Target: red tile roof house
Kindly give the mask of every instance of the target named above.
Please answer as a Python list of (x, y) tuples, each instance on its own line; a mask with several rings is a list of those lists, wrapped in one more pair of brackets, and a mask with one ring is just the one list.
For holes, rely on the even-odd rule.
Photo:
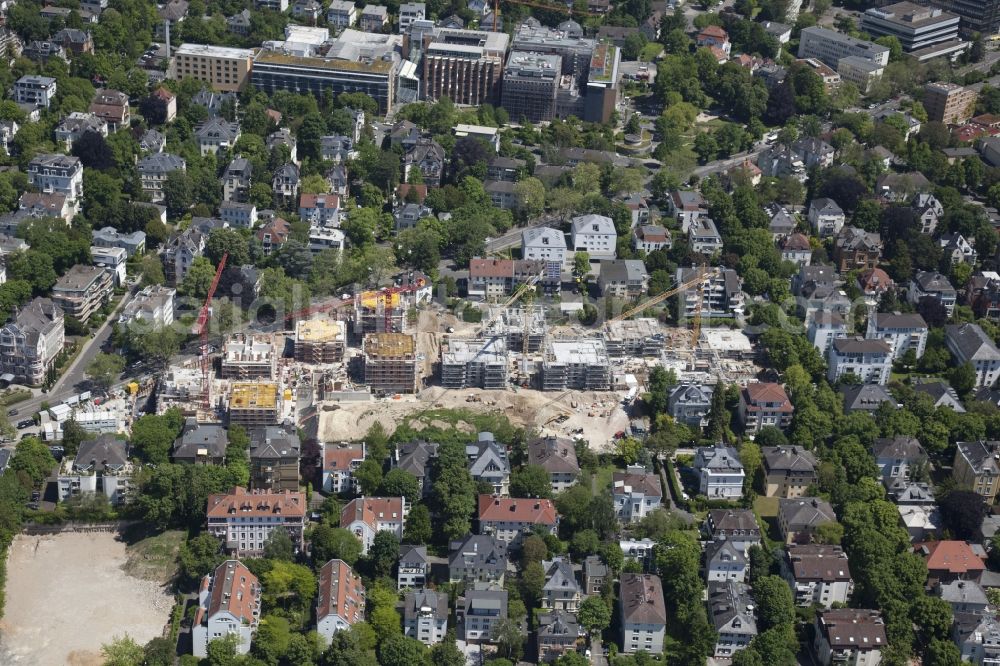
[(192, 651), (195, 657), (207, 657), (209, 642), (230, 635), (236, 635), (236, 653), (246, 654), (250, 651), (252, 639), (259, 623), (261, 610), (261, 588), (257, 578), (247, 567), (237, 560), (227, 560), (220, 564), (211, 575), (205, 575), (199, 593), (199, 603), (192, 628)]
[(208, 531), (214, 536), (221, 539), (226, 550), (240, 557), (252, 557), (262, 555), (265, 544), (273, 530), (281, 526), (287, 533), (297, 551), (302, 547), (304, 531), (306, 506), (305, 493), (288, 491), (281, 492), (251, 491), (241, 487), (235, 487), (228, 492), (210, 495), (208, 500), (207, 517)]
[(359, 445), (348, 445), (328, 443), (324, 445), (323, 457), (322, 484), (324, 492), (333, 493), (356, 492), (356, 483), (353, 473), (365, 459), (366, 454), (364, 442)]
[(966, 580), (978, 582), (986, 568), (983, 558), (966, 541), (944, 541), (927, 542), (915, 545), (915, 553), (924, 556), (928, 571), (929, 585), (931, 580), (945, 583), (957, 580)]
[(740, 417), (746, 433), (758, 433), (763, 426), (772, 426), (782, 429), (790, 426), (794, 409), (786, 392), (780, 384), (759, 382), (749, 384), (740, 391)]
[(519, 543), (524, 533), (531, 533), (535, 527), (540, 527), (552, 534), (556, 533), (558, 522), (558, 515), (552, 500), (546, 499), (505, 498), (493, 495), (483, 494), (479, 496), (478, 510), (479, 534), (493, 534), (496, 539), (509, 543)]
[(340, 218), (340, 197), (335, 194), (316, 194), (304, 193), (300, 195), (299, 210), (299, 217), (313, 226), (339, 226)]
[(402, 538), (407, 507), (405, 498), (361, 497), (353, 500), (344, 507), (341, 514), (340, 527), (350, 531), (362, 542), (362, 554), (367, 554), (377, 532), (382, 531), (391, 531), (398, 539)]
[(334, 559), (326, 563), (320, 570), (316, 610), (317, 632), (328, 646), (331, 643), (335, 632), (342, 630), (348, 630), (356, 623), (364, 620), (365, 608), (365, 588), (360, 578), (344, 560)]

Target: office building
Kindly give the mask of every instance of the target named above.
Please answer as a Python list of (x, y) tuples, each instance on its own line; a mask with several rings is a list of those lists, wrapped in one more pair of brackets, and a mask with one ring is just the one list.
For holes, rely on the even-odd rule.
[(196, 44), (183, 44), (175, 50), (168, 72), (168, 77), (179, 80), (188, 77), (208, 83), (213, 89), (224, 92), (241, 91), (248, 82), (253, 62), (253, 51), (249, 49), (234, 48)]
[(855, 85), (861, 94), (867, 94), (873, 85), (880, 80), (885, 70), (884, 66), (865, 58), (858, 56), (848, 56), (839, 61), (837, 71), (842, 81), (846, 81)]
[(544, 27), (536, 18), (529, 18), (519, 25), (513, 36), (512, 50), (542, 54), (551, 54), (561, 56), (562, 74), (571, 74), (580, 85), (584, 85), (594, 49), (598, 45), (596, 40), (582, 37), (582, 31), (568, 30), (568, 26), (564, 24), (557, 28)]
[(535, 123), (552, 120), (556, 113), (556, 97), (561, 75), (561, 56), (552, 54), (545, 55), (514, 50), (509, 56), (503, 78), (502, 95), (502, 105), (513, 121), (518, 122), (523, 118)]
[(936, 0), (935, 5), (940, 7), (944, 10), (960, 16), (960, 32), (964, 35), (970, 35), (976, 32), (987, 35), (1000, 31), (1000, 3), (996, 0)]
[(947, 82), (933, 82), (925, 85), (923, 102), (929, 121), (937, 121), (946, 124), (962, 124), (972, 116), (977, 98), (977, 93), (974, 89)]
[(591, 57), (584, 97), (584, 115), (583, 120), (587, 122), (602, 123), (608, 122), (615, 111), (616, 107), (620, 74), (619, 67), (621, 59), (621, 50), (613, 44), (602, 42), (595, 47)]
[(857, 56), (871, 61), (879, 65), (884, 66), (888, 64), (890, 48), (868, 41), (860, 40), (835, 31), (813, 26), (801, 31), (798, 58), (816, 58), (832, 67), (836, 67), (841, 59), (851, 56)]
[(442, 29), (424, 37), (422, 81), (422, 95), (431, 102), (447, 96), (456, 104), (470, 105), (495, 104), (500, 100), (500, 86), (503, 75), (503, 65), (509, 39), (507, 34), (468, 30)]
[(903, 1), (891, 5), (867, 9), (862, 17), (861, 29), (873, 37), (892, 36), (899, 40), (903, 50), (919, 60), (923, 60), (941, 56), (956, 56), (968, 47), (968, 43), (959, 39), (959, 16), (934, 7), (921, 6), (909, 1)]

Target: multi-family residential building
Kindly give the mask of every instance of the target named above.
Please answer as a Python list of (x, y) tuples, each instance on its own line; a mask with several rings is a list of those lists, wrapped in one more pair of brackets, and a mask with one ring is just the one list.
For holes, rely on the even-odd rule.
[(869, 319), (866, 335), (867, 339), (881, 339), (887, 341), (892, 349), (894, 359), (899, 359), (908, 352), (912, 350), (918, 359), (924, 355), (929, 329), (923, 317), (916, 313), (910, 313), (902, 314), (898, 312), (893, 313), (875, 313)]
[(557, 660), (569, 652), (576, 652), (579, 644), (585, 632), (580, 626), (575, 614), (564, 611), (555, 611), (538, 615), (537, 646), (539, 663), (551, 663)]
[(824, 358), (828, 357), (834, 339), (847, 337), (847, 326), (842, 315), (835, 311), (817, 310), (811, 318), (807, 330), (807, 337), (819, 351)]
[(237, 560), (226, 560), (216, 567), (212, 574), (206, 575), (202, 582), (198, 597), (199, 602), (191, 630), (193, 655), (205, 659), (208, 655), (208, 646), (211, 641), (224, 639), (230, 636), (236, 636), (235, 648), (238, 654), (249, 654), (254, 634), (259, 624), (261, 612), (261, 588), (257, 577), (243, 564)]
[(358, 23), (358, 28), (365, 32), (379, 33), (384, 31), (388, 24), (388, 10), (386, 6), (380, 5), (366, 5), (362, 10)]
[(630, 259), (626, 260), (601, 260), (598, 278), (598, 285), (602, 295), (625, 299), (634, 299), (646, 294), (649, 283), (649, 277), (643, 261)]
[(627, 468), (626, 472), (614, 472), (612, 478), (612, 495), (614, 508), (620, 520), (624, 523), (632, 523), (640, 520), (648, 514), (661, 506), (662, 498), (662, 488), (658, 477), (641, 466)]
[(480, 583), (503, 585), (506, 574), (508, 548), (506, 543), (489, 534), (483, 535), (469, 535), (463, 540), (451, 542), (449, 546), (450, 553), (448, 559), (449, 583), (463, 582), (470, 586)]
[(766, 484), (765, 495), (771, 497), (796, 498), (806, 495), (809, 488), (817, 482), (817, 462), (813, 453), (797, 446), (776, 446), (772, 447), (761, 447)]
[(240, 136), (240, 125), (236, 122), (230, 122), (218, 117), (210, 119), (198, 127), (194, 133), (201, 155), (216, 154), (221, 150), (231, 150)]
[(995, 615), (988, 613), (983, 615), (969, 614), (957, 614), (953, 631), (954, 638), (960, 649), (962, 662), (969, 662), (978, 666), (984, 666), (994, 662), (1000, 661), (1000, 620)]
[(456, 611), (459, 639), (469, 642), (492, 639), (494, 627), (507, 617), (508, 599), (508, 594), (506, 590), (490, 586), (474, 586), (465, 592), (464, 596), (459, 601)]
[(413, 475), (417, 480), (423, 497), (431, 492), (432, 465), (437, 456), (438, 444), (424, 441), (413, 441), (399, 445), (394, 453), (393, 465)]
[(277, 529), (284, 529), (297, 551), (302, 548), (306, 509), (305, 494), (300, 492), (282, 492), (250, 491), (241, 487), (235, 487), (229, 492), (210, 495), (208, 503), (207, 520), (209, 533), (221, 539), (226, 550), (236, 555), (253, 557), (261, 555), (273, 531)]
[(129, 233), (124, 233), (119, 231), (110, 226), (99, 229), (92, 230), (92, 245), (98, 247), (118, 247), (126, 250), (126, 254), (130, 257), (136, 254), (141, 254), (145, 251), (146, 245), (146, 234), (142, 231), (136, 231)]
[(980, 495), (988, 505), (992, 505), (996, 498), (1000, 481), (1000, 442), (980, 440), (976, 441), (957, 442), (952, 474), (953, 478), (958, 486), (972, 490)]
[(854, 270), (871, 270), (877, 266), (881, 257), (882, 247), (882, 242), (879, 234), (863, 230), (856, 227), (849, 226), (842, 229), (835, 239), (833, 256), (839, 271), (845, 273)]
[[(680, 309), (678, 314), (681, 321), (690, 321), (699, 311), (702, 318), (718, 319), (742, 317), (744, 310), (744, 300), (741, 281), (735, 270), (724, 268), (720, 268), (705, 275), (703, 284), (686, 288), (681, 294), (678, 305)], [(677, 269), (676, 284), (688, 284), (703, 274), (701, 269), (696, 267), (681, 267)], [(701, 302), (699, 306), (699, 294)]]
[(291, 229), (289, 222), (280, 217), (273, 217), (257, 230), (255, 235), (261, 243), (264, 254), (268, 255), (282, 246), (288, 238)]
[(77, 264), (58, 279), (52, 289), (52, 301), (61, 308), (65, 316), (71, 316), (83, 323), (89, 320), (90, 316), (110, 299), (114, 288), (112, 274), (101, 267)]
[(299, 201), (299, 213), (300, 219), (309, 223), (314, 226), (340, 226), (340, 197), (335, 194), (317, 194), (301, 193)]
[(205, 248), (206, 238), (199, 230), (192, 226), (181, 233), (173, 237), (166, 245), (161, 255), (165, 276), (168, 282), (178, 285), (184, 280), (195, 258), (201, 256)]
[(34, 75), (24, 75), (16, 81), (14, 87), (14, 101), (19, 104), (31, 105), (48, 109), (55, 95), (57, 88), (56, 78)]
[(360, 578), (347, 563), (339, 559), (334, 559), (325, 563), (320, 570), (319, 575), (316, 609), (317, 632), (326, 644), (330, 644), (336, 632), (349, 629), (365, 618), (365, 588)]
[(914, 552), (924, 558), (928, 573), (928, 580), (944, 583), (959, 580), (979, 582), (986, 569), (985, 558), (981, 548), (973, 548), (967, 541), (951, 540), (939, 540), (915, 545)]
[(784, 389), (779, 383), (754, 382), (749, 384), (740, 391), (740, 418), (746, 433), (758, 433), (762, 427), (769, 426), (785, 429), (790, 425), (794, 408)]
[(414, 588), (423, 588), (430, 579), (431, 567), (427, 552), (426, 546), (420, 545), (401, 545), (397, 571), (397, 589)]
[(872, 451), (880, 471), (883, 483), (888, 489), (901, 484), (905, 486), (920, 467), (925, 466), (928, 460), (927, 453), (916, 438), (897, 434), (897, 437), (876, 439), (872, 446)]
[(615, 259), (616, 252), (617, 235), (613, 221), (606, 216), (591, 214), (572, 218), (570, 235), (573, 252), (586, 252), (592, 261), (603, 259)]
[(949, 124), (962, 124), (973, 115), (978, 94), (975, 89), (948, 82), (930, 82), (925, 85), (923, 100), (927, 112), (928, 120)]
[(816, 614), (814, 647), (816, 660), (822, 666), (831, 666), (835, 664), (851, 664), (857, 666), (878, 666), (881, 662), (882, 651), (888, 646), (884, 623), (878, 610), (853, 609), (841, 609), (820, 611)]
[(482, 482), (490, 484), (494, 495), (509, 495), (509, 484), (511, 471), (506, 449), (503, 445), (496, 441), (493, 434), (488, 432), (480, 432), (476, 441), (466, 444), (466, 453), (470, 474), (474, 482)]
[(322, 484), (325, 493), (334, 493), (338, 494), (356, 492), (357, 484), (353, 474), (365, 459), (365, 443), (359, 444), (340, 444), (328, 443), (324, 444), (323, 453)]
[(816, 604), (828, 609), (835, 603), (846, 604), (853, 591), (854, 584), (847, 556), (840, 546), (810, 544), (806, 545), (792, 545), (787, 548), (786, 554), (787, 560), (782, 562), (782, 573), (793, 589), (796, 605), (806, 607)]
[(737, 652), (746, 648), (757, 634), (757, 628), (753, 600), (748, 586), (741, 581), (713, 581), (708, 583), (708, 615), (717, 635), (713, 656), (717, 659), (729, 659)]
[(910, 282), (908, 292), (908, 301), (914, 305), (918, 305), (923, 298), (929, 297), (938, 300), (944, 307), (949, 317), (953, 314), (957, 296), (957, 292), (946, 277), (938, 272), (930, 271), (918, 271)]
[(723, 498), (728, 499), (738, 498), (742, 496), (745, 473), (738, 453), (732, 447), (720, 444), (710, 447), (701, 447), (697, 449), (694, 462), (694, 468), (699, 477), (699, 493), (711, 499)]
[(708, 539), (712, 541), (731, 540), (741, 552), (747, 552), (750, 546), (761, 544), (761, 535), (760, 526), (752, 510), (744, 509), (714, 509), (709, 512), (707, 520), (703, 525), (703, 529)]
[(195, 418), (190, 417), (185, 424), (184, 430), (174, 443), (171, 456), (172, 460), (176, 463), (192, 464), (221, 465), (225, 463), (226, 450), (229, 442), (227, 430), (220, 424), (198, 423)]
[(721, 251), (723, 247), (723, 240), (713, 220), (703, 215), (694, 220), (688, 227), (688, 241), (691, 251), (708, 256)]
[(598, 555), (588, 555), (584, 561), (582, 571), (582, 591), (585, 596), (597, 595), (601, 593), (607, 583), (611, 582), (610, 575), (610, 570)]
[(72, 149), (73, 144), (87, 132), (93, 132), (105, 137), (108, 135), (108, 125), (104, 120), (90, 113), (72, 112), (57, 125), (54, 131), (56, 142), (62, 146), (68, 151)]
[(226, 92), (240, 91), (247, 84), (253, 61), (253, 53), (251, 49), (234, 48), (196, 44), (181, 44), (174, 52), (167, 75), (172, 79), (193, 78), (207, 83), (215, 90)]
[(557, 557), (552, 560), (542, 562), (542, 567), (545, 574), (545, 582), (540, 600), (540, 607), (551, 610), (561, 610), (573, 612), (577, 611), (583, 596), (582, 591), (574, 575), (572, 566), (567, 557)]
[(804, 234), (798, 233), (793, 233), (779, 240), (778, 246), (783, 260), (793, 262), (800, 266), (808, 266), (811, 262), (813, 253), (813, 249), (809, 240)]
[(90, 112), (106, 122), (110, 131), (113, 132), (124, 127), (128, 127), (131, 119), (129, 99), (127, 94), (116, 90), (108, 89), (97, 90), (89, 108)]
[(444, 639), (447, 629), (449, 611), (447, 595), (428, 589), (409, 590), (405, 595), (403, 605), (403, 631), (406, 636), (415, 639), (428, 646), (434, 645)]
[(691, 224), (701, 216), (707, 215), (708, 204), (699, 192), (686, 190), (673, 190), (667, 200), (666, 212), (677, 220), (680, 224), (682, 233), (687, 234)]
[(710, 541), (705, 547), (705, 577), (707, 581), (723, 581), (730, 580), (744, 582), (746, 578), (749, 563), (745, 551), (738, 547), (736, 543), (730, 540)]
[(633, 230), (632, 245), (635, 250), (648, 253), (663, 249), (670, 249), (672, 246), (671, 234), (666, 228), (659, 225), (647, 225), (639, 225)]
[(941, 247), (943, 256), (949, 259), (951, 265), (963, 263), (973, 266), (977, 263), (978, 255), (971, 242), (962, 235), (958, 233), (948, 233), (941, 236), (938, 240), (939, 246)]
[(672, 417), (677, 421), (690, 427), (703, 428), (708, 425), (708, 415), (711, 408), (711, 403), (714, 386), (707, 384), (703, 385), (693, 384), (681, 384), (669, 390), (668, 409)]
[(56, 154), (41, 154), (36, 156), (29, 162), (28, 169), (29, 183), (43, 193), (58, 193), (65, 196), (69, 205), (75, 209), (78, 202), (82, 201), (83, 191), (83, 166), (78, 157)]
[(256, 226), (258, 219), (258, 213), (255, 205), (251, 203), (246, 203), (235, 201), (223, 201), (219, 207), (219, 218), (232, 227), (248, 229), (252, 229)]
[(351, 531), (362, 544), (362, 553), (366, 555), (378, 531), (390, 531), (400, 540), (402, 536), (407, 508), (405, 498), (361, 497), (351, 500), (341, 512), (340, 527)]
[(249, 455), (250, 461), (250, 481), (253, 488), (280, 491), (294, 491), (299, 489), (299, 463), (301, 447), (300, 439), (295, 431), (281, 426), (255, 427), (249, 431), (250, 445)]
[(937, 591), (940, 597), (950, 605), (954, 615), (961, 614), (986, 615), (990, 609), (990, 603), (985, 590), (980, 584), (973, 581), (957, 580), (938, 584)]
[(622, 573), (620, 585), (620, 609), (622, 640), (622, 652), (628, 654), (643, 651), (654, 654), (662, 652), (667, 618), (661, 581), (658, 576), (650, 574)]
[(64, 312), (51, 299), (37, 297), (18, 310), (13, 319), (0, 328), (0, 373), (13, 376), (13, 380), (30, 385), (39, 385), (44, 382), (64, 344)]
[(879, 339), (868, 340), (858, 337), (834, 339), (829, 355), (828, 379), (834, 383), (846, 374), (852, 374), (863, 383), (887, 384), (891, 371), (893, 356), (891, 347), (886, 341)]
[(992, 340), (979, 325), (971, 323), (963, 324), (949, 325), (945, 327), (946, 344), (949, 350), (954, 356), (957, 364), (970, 363), (976, 375), (975, 387), (992, 387), (1000, 376), (1000, 352)]
[(150, 201), (157, 203), (164, 201), (165, 196), (164, 190), (169, 174), (178, 171), (182, 173), (186, 171), (186, 161), (179, 156), (167, 153), (155, 153), (144, 157), (136, 164), (142, 190), (150, 196)]
[(230, 162), (225, 171), (222, 178), (223, 190), (223, 202), (243, 202), (248, 200), (252, 179), (252, 166), (249, 160), (238, 156)]
[(330, 28), (335, 30), (339, 30), (352, 27), (357, 20), (357, 10), (355, 4), (348, 0), (331, 0), (330, 4), (327, 9), (327, 23)]
[(551, 436), (531, 440), (527, 446), (528, 464), (542, 467), (548, 473), (553, 492), (557, 494), (575, 484), (580, 473), (580, 468), (577, 458), (574, 441), (568, 439)]
[(823, 524), (836, 522), (837, 518), (833, 509), (829, 502), (815, 497), (800, 497), (796, 498), (779, 499), (778, 510), (778, 523), (780, 532), (786, 543), (809, 543), (816, 528)]
[(562, 265), (566, 263), (568, 251), (565, 237), (561, 231), (545, 226), (526, 229), (522, 231), (521, 250), (523, 259), (541, 260), (555, 264)]
[(58, 486), (59, 500), (64, 501), (84, 495), (103, 494), (113, 506), (123, 504), (129, 497), (133, 467), (128, 458), (128, 446), (126, 441), (117, 438), (112, 434), (104, 434), (94, 439), (86, 439), (80, 443), (76, 456), (72, 459), (66, 458), (63, 462), (58, 475)]
[(827, 198), (816, 198), (809, 204), (808, 219), (816, 234), (822, 238), (837, 236), (843, 227), (846, 219), (844, 212), (834, 200)]
[(558, 514), (552, 501), (548, 499), (532, 499), (504, 498), (487, 494), (480, 494), (478, 501), (478, 512), (479, 530), (481, 534), (494, 535), (498, 540), (513, 544), (519, 543), (524, 535), (539, 531), (555, 534), (558, 524)]

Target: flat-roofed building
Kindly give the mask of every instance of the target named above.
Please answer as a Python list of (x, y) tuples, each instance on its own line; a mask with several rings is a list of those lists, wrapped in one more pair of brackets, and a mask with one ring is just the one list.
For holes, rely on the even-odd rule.
[(545, 342), (542, 366), (542, 390), (565, 390), (571, 388), (586, 390), (606, 390), (610, 389), (611, 375), (610, 362), (604, 342), (598, 338), (549, 340)]
[(884, 67), (889, 61), (889, 48), (872, 42), (858, 39), (829, 29), (813, 26), (801, 31), (798, 58), (817, 58), (835, 69), (841, 59), (851, 56), (857, 56), (871, 61)]
[(370, 333), (364, 337), (363, 348), (364, 381), (373, 391), (387, 393), (414, 393), (416, 389), (416, 364), (415, 341), (412, 335), (400, 333)]
[(33, 75), (25, 75), (16, 81), (14, 87), (14, 100), (19, 104), (33, 105), (38, 107), (49, 108), (57, 89), (56, 78)]
[(868, 93), (873, 85), (880, 80), (885, 70), (884, 66), (860, 56), (848, 56), (840, 60), (837, 67), (837, 71), (842, 81), (847, 81), (854, 84), (862, 94)]
[(583, 37), (582, 30), (570, 29), (580, 27), (562, 24), (555, 28), (544, 26), (533, 16), (520, 23), (513, 35), (512, 49), (518, 51), (557, 55), (561, 56), (562, 74), (571, 74), (579, 85), (584, 85), (591, 58), (597, 43), (596, 39)]
[(108, 301), (114, 289), (114, 282), (112, 273), (99, 266), (86, 266), (78, 264), (57, 280), (52, 290), (52, 299), (63, 311), (65, 315), (73, 317), (82, 323), (88, 321), (91, 315)]
[(229, 405), (229, 425), (239, 425), (248, 427), (273, 425), (279, 422), (279, 417), (281, 402), (277, 384), (273, 382), (235, 382), (232, 386)]
[(338, 363), (342, 361), (346, 344), (346, 323), (339, 320), (323, 318), (296, 321), (294, 347), (294, 357), (298, 362), (319, 363)]
[(959, 16), (945, 11), (937, 7), (920, 6), (907, 0), (886, 6), (868, 8), (862, 17), (861, 29), (873, 37), (891, 36), (897, 38), (905, 52), (921, 55), (925, 52), (931, 56), (956, 56), (968, 47), (968, 43), (959, 39)]
[(213, 89), (225, 92), (241, 91), (248, 84), (253, 63), (253, 51), (248, 49), (196, 44), (181, 44), (174, 52), (168, 73), (169, 77), (178, 80), (185, 78), (193, 78), (208, 83)]
[(440, 29), (424, 37), (422, 83), (422, 95), (431, 102), (447, 96), (456, 104), (470, 105), (495, 104), (500, 100), (500, 86), (503, 75), (503, 66), (509, 38), (506, 34), (482, 31), (447, 29)]
[(221, 377), (232, 379), (270, 379), (274, 377), (277, 356), (272, 339), (267, 335), (235, 334), (223, 344), (221, 364)]
[(978, 95), (975, 89), (948, 82), (933, 82), (925, 85), (923, 101), (929, 120), (949, 124), (963, 124), (973, 113)]
[(556, 96), (561, 75), (561, 56), (554, 54), (543, 54), (512, 51), (508, 59), (503, 78), (501, 105), (515, 122), (519, 122), (523, 118), (535, 123), (552, 120), (556, 113)]

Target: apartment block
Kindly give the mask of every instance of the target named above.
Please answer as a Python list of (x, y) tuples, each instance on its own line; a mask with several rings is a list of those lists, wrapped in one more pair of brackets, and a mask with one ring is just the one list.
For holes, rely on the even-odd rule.
[(317, 632), (328, 646), (336, 632), (349, 629), (357, 623), (364, 620), (365, 610), (365, 588), (360, 577), (347, 563), (339, 559), (333, 559), (324, 564), (319, 573), (319, 588), (316, 607)]
[(250, 485), (255, 490), (280, 491), (297, 491), (299, 487), (299, 470), (301, 451), (301, 442), (297, 432), (289, 428), (276, 426), (267, 426), (252, 428), (249, 433), (250, 443), (249, 453), (250, 467)]
[(649, 574), (623, 573), (621, 577), (620, 590), (620, 609), (622, 640), (621, 652), (628, 654), (642, 651), (654, 654), (662, 652), (667, 618), (661, 580), (658, 576)]
[(413, 335), (398, 333), (372, 333), (364, 336), (363, 351), (363, 367), (364, 383), (368, 385), (373, 392), (386, 393), (414, 393), (416, 389), (416, 365), (415, 342)]
[(273, 531), (280, 528), (286, 532), (297, 550), (302, 547), (306, 510), (305, 494), (300, 492), (249, 491), (240, 487), (235, 487), (228, 492), (209, 495), (207, 517), (208, 532), (222, 541), (225, 550), (239, 557), (255, 557), (263, 554), (264, 548)]
[(891, 313), (875, 313), (869, 319), (866, 337), (870, 339), (882, 339), (887, 341), (892, 348), (894, 359), (899, 359), (909, 351), (913, 351), (917, 359), (922, 357), (925, 350), (929, 329), (922, 316), (916, 313), (903, 314), (898, 312)]
[(854, 584), (847, 556), (839, 546), (813, 544), (789, 546), (786, 553), (788, 562), (783, 562), (782, 571), (792, 587), (796, 605), (806, 607), (816, 604), (828, 609), (835, 603), (846, 604), (853, 592)]
[(357, 492), (357, 483), (353, 474), (365, 459), (366, 455), (365, 445), (362, 441), (360, 445), (325, 443), (323, 447), (322, 480), (322, 488), (325, 493), (338, 493)]
[(29, 183), (43, 193), (57, 193), (65, 196), (69, 205), (74, 209), (83, 196), (83, 166), (78, 157), (58, 154), (41, 154), (36, 156), (29, 162), (28, 169)]
[(957, 442), (952, 475), (958, 487), (972, 490), (980, 495), (988, 505), (992, 505), (1000, 488), (1000, 442), (980, 440), (979, 441)]
[(367, 554), (377, 533), (381, 531), (390, 531), (401, 540), (403, 532), (406, 514), (408, 510), (405, 498), (369, 497), (361, 496), (348, 503), (341, 512), (340, 527), (349, 531), (362, 543), (362, 554)]
[(224, 92), (241, 91), (248, 82), (253, 63), (253, 51), (249, 49), (193, 44), (182, 44), (175, 50), (168, 73), (169, 77), (178, 80), (189, 77), (208, 83), (213, 89)]
[(234, 334), (222, 345), (221, 376), (227, 379), (272, 379), (275, 375), (277, 353), (275, 351), (273, 341), (270, 336), (264, 335), (242, 334)]
[(542, 366), (542, 390), (564, 390), (568, 389), (593, 390), (609, 390), (611, 381), (610, 360), (603, 340), (596, 338), (548, 340), (544, 346)]
[(346, 344), (346, 323), (342, 321), (323, 318), (296, 321), (294, 345), (294, 356), (297, 361), (302, 362), (321, 364), (338, 363), (342, 361)]
[(37, 107), (49, 108), (57, 89), (56, 79), (49, 77), (33, 75), (25, 75), (16, 81), (14, 87), (14, 99), (16, 103), (21, 104), (33, 105)]
[(968, 363), (972, 366), (976, 376), (975, 387), (992, 387), (1000, 376), (1000, 352), (993, 341), (978, 324), (969, 323), (945, 326), (946, 345), (956, 359), (958, 364)]
[(870, 340), (855, 337), (851, 338), (839, 338), (834, 340), (830, 351), (828, 377), (831, 382), (835, 382), (842, 376), (849, 373), (859, 378), (862, 383), (884, 384), (888, 382), (892, 365), (892, 349), (886, 341), (877, 339)]
[(798, 58), (817, 58), (831, 67), (836, 68), (841, 59), (852, 56), (860, 57), (882, 66), (888, 65), (890, 48), (872, 42), (859, 39), (831, 30), (814, 26), (801, 31)]
[(277, 424), (280, 420), (281, 400), (277, 384), (272, 382), (234, 382), (232, 386), (229, 405), (229, 424), (247, 427), (265, 426)]
[(204, 658), (208, 657), (208, 646), (211, 641), (236, 636), (236, 652), (244, 655), (250, 652), (253, 637), (259, 624), (261, 612), (261, 588), (257, 577), (243, 564), (237, 560), (227, 560), (218, 566), (212, 574), (204, 576), (199, 592), (198, 605), (191, 631), (194, 657)]
[(955, 124), (962, 124), (972, 116), (978, 95), (976, 90), (948, 82), (933, 82), (925, 85), (923, 103), (930, 121), (935, 121), (950, 125)]
[[(714, 273), (705, 275), (703, 283), (684, 290), (678, 299), (681, 321), (688, 321), (699, 312), (703, 318), (730, 318), (743, 316), (744, 302), (740, 278), (734, 270), (721, 268)], [(678, 268), (676, 278), (678, 284), (687, 284), (698, 277), (700, 269), (693, 267), (688, 268)]]
[(81, 441), (77, 454), (73, 459), (67, 458), (63, 461), (58, 478), (59, 501), (64, 501), (84, 495), (104, 494), (111, 505), (119, 505), (125, 502), (129, 495), (133, 467), (128, 458), (128, 449), (127, 442), (117, 438), (112, 434), (105, 434), (93, 439)]
[(446, 96), (456, 104), (467, 105), (496, 104), (500, 99), (500, 87), (503, 76), (503, 66), (509, 38), (506, 34), (471, 30), (442, 29), (424, 37), (422, 81), (422, 92), (425, 99), (434, 101)]
[(60, 307), (65, 315), (73, 317), (82, 323), (88, 321), (91, 315), (109, 300), (115, 287), (112, 273), (99, 266), (86, 266), (78, 264), (72, 267), (68, 272), (58, 279), (52, 290), (52, 301)]
[(44, 382), (64, 344), (64, 315), (62, 309), (50, 299), (38, 297), (34, 299), (19, 309), (15, 317), (0, 328), (0, 372), (10, 380), (31, 385), (39, 385)]
[(441, 380), (444, 387), (453, 389), (476, 388), (502, 390), (507, 386), (509, 362), (506, 340), (499, 336), (493, 336), (483, 339), (448, 339), (447, 349), (442, 349), (441, 364)]

